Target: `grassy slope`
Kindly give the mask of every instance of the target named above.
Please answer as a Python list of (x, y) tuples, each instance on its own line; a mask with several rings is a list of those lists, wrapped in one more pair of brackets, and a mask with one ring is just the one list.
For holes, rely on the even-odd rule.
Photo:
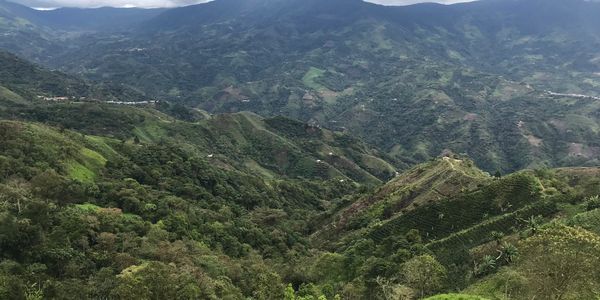
[(5, 103), (9, 105), (14, 104), (26, 104), (27, 102), (25, 99), (16, 93), (7, 88), (0, 86), (0, 104)]

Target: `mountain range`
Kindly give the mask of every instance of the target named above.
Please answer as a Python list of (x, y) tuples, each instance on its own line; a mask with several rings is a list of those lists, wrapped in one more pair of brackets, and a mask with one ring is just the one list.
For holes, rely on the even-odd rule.
[(171, 9), (102, 8), (41, 11), (0, 0), (0, 299), (432, 299), (592, 299), (598, 296), (600, 277), (600, 86), (600, 2), (579, 0), (484, 0), (454, 5), (426, 4), (390, 7), (354, 0), (222, 0)]
[[(468, 154), (485, 170), (510, 172), (524, 167), (590, 165), (598, 164), (598, 103), (594, 101), (600, 81), (596, 50), (600, 41), (597, 33), (600, 4), (582, 0), (522, 0), (500, 1), (489, 0), (457, 5), (422, 4), (403, 7), (386, 7), (359, 1), (222, 0), (203, 4), (166, 10), (113, 9), (85, 10), (61, 9), (49, 12), (42, 12), (4, 3), (10, 33), (19, 41), (32, 38), (27, 49), (20, 49), (16, 40), (4, 39), (4, 47), (37, 62), (95, 81), (124, 84), (157, 99), (181, 102), (213, 113), (251, 111), (267, 116), (283, 115), (338, 130), (347, 130), (408, 164), (423, 161), (446, 151)], [(574, 94), (587, 97), (556, 96), (549, 93)]]

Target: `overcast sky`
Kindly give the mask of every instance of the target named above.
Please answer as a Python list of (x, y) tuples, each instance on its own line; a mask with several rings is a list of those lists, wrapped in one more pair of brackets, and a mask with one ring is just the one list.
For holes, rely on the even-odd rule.
[[(69, 7), (99, 7), (103, 6), (124, 7), (143, 7), (147, 8), (160, 7), (173, 7), (207, 2), (207, 0), (10, 0), (15, 2), (38, 8), (52, 8), (68, 6)], [(422, 2), (435, 2), (447, 4), (470, 1), (468, 0), (431, 0), (427, 1), (421, 0), (365, 0), (367, 1), (387, 5), (401, 5), (412, 4)]]

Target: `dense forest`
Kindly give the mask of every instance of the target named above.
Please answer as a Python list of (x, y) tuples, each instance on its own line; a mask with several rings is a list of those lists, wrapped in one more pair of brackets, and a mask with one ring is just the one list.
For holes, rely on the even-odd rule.
[[(396, 170), (386, 158), (342, 135), (283, 118), (265, 119), (245, 114), (214, 116), (194, 121), (183, 121), (152, 108), (75, 103), (71, 104), (32, 104), (17, 114), (22, 120), (0, 121), (0, 184), (1, 298), (18, 299), (402, 299), (422, 298), (442, 292), (461, 292), (493, 299), (527, 299), (534, 295), (544, 295), (544, 299), (578, 299), (595, 296), (598, 269), (600, 168), (542, 169), (495, 177), (478, 170), (470, 159), (453, 154), (401, 172), (392, 181), (382, 185)], [(554, 285), (563, 284), (558, 295)], [(74, 121), (73, 113), (83, 117)]]
[[(429, 4), (392, 8), (351, 0), (217, 0), (206, 4), (170, 9), (62, 9), (42, 11), (0, 0), (0, 49), (0, 61), (0, 299), (84, 299), (413, 300), (597, 299), (600, 295), (600, 111), (595, 51), (598, 35), (591, 29), (598, 25), (599, 3), (576, 0), (491, 0), (448, 6)], [(556, 11), (567, 11), (563, 18), (556, 18)]]

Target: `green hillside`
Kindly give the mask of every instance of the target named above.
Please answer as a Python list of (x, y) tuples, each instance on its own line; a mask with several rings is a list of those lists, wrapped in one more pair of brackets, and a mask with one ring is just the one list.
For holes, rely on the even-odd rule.
[[(0, 273), (0, 295), (4, 298), (22, 298), (25, 294), (36, 293), (52, 298), (137, 297), (228, 297), (234, 299), (258, 294), (263, 299), (275, 297), (283, 292), (281, 275), (274, 271), (273, 264), (309, 250), (302, 232), (311, 230), (309, 220), (332, 201), (356, 190), (354, 182), (336, 179), (315, 181), (289, 178), (256, 164), (250, 167), (230, 165), (224, 153), (208, 157), (200, 146), (167, 140), (137, 143), (23, 122), (1, 121), (0, 126), (0, 195), (2, 202), (0, 217), (1, 264)], [(29, 275), (22, 268), (36, 268), (33, 277), (45, 280), (32, 285)], [(99, 282), (110, 283), (115, 289), (97, 288)], [(156, 282), (160, 278), (166, 281), (150, 289), (149, 280)], [(251, 280), (250, 274), (265, 276), (264, 281)], [(330, 171), (341, 178), (347, 178), (339, 171)], [(256, 176), (256, 169), (264, 170), (264, 176)]]
[(56, 71), (52, 71), (18, 57), (10, 53), (0, 50), (0, 64), (2, 67), (0, 70), (0, 101), (13, 104), (10, 106), (26, 104), (25, 102), (43, 102), (45, 98), (49, 98), (62, 97), (67, 98), (71, 101), (121, 101), (125, 99), (133, 102), (137, 101), (148, 100), (143, 94), (125, 86), (96, 84), (85, 81), (79, 78)]
[[(45, 123), (94, 135), (103, 135), (133, 143), (150, 144), (171, 143), (190, 153), (207, 158), (224, 168), (231, 168), (268, 178), (277, 178), (284, 176), (289, 178), (320, 179), (335, 179), (346, 182), (357, 182), (362, 184), (377, 185), (393, 176), (396, 171), (395, 162), (367, 145), (343, 133), (330, 131), (293, 120), (280, 117), (265, 119), (251, 113), (226, 114), (212, 116), (193, 122), (182, 121), (155, 109), (107, 104), (85, 103), (59, 103), (7, 109), (5, 115), (10, 116), (18, 115), (28, 120)], [(71, 118), (75, 114), (79, 114), (80, 118)]]
[[(562, 243), (543, 254), (549, 260), (569, 249), (582, 248), (569, 260), (586, 274), (594, 274), (595, 248), (600, 170), (596, 168), (541, 169), (492, 178), (462, 156), (445, 157), (414, 167), (384, 184), (380, 183), (395, 169), (374, 151), (345, 135), (284, 118), (265, 119), (250, 113), (217, 115), (192, 122), (180, 120), (152, 109), (100, 104), (56, 104), (25, 108), (19, 115), (31, 121), (0, 121), (0, 234), (2, 262), (0, 266), (0, 295), (5, 298), (22, 298), (31, 292), (51, 298), (91, 298), (102, 297), (153, 298), (180, 298), (279, 299), (287, 296), (353, 299), (400, 297), (420, 298), (440, 292), (461, 290), (490, 299), (500, 297), (505, 278), (510, 278), (510, 293), (519, 299), (531, 296), (534, 286), (545, 286), (553, 281), (531, 270), (546, 240)], [(573, 281), (563, 287), (568, 296), (592, 295), (578, 289), (595, 287), (596, 280)], [(429, 271), (425, 281), (418, 281), (426, 265)], [(326, 166), (314, 168), (317, 159)], [(78, 122), (70, 116), (76, 113), (81, 117)], [(552, 296), (552, 290), (538, 290)]]
[(341, 236), (346, 229), (351, 231), (370, 224), (375, 224), (393, 217), (398, 214), (404, 214), (421, 206), (442, 200), (469, 191), (475, 190), (492, 180), (491, 176), (479, 170), (469, 160), (445, 157), (415, 167), (403, 173), (398, 173), (394, 179), (379, 187), (372, 193), (357, 200), (347, 207), (342, 209), (335, 214), (333, 225), (318, 232), (316, 236), (330, 242)]
[(552, 0), (484, 1), (448, 6), (425, 4), (402, 7), (385, 7), (356, 0), (298, 1), (246, 1), (220, 0), (209, 3), (167, 10), (154, 17), (141, 18), (139, 26), (127, 26), (122, 34), (101, 31), (86, 35), (76, 35), (65, 43), (71, 46), (40, 59), (46, 64), (94, 80), (128, 85), (161, 100), (176, 101), (214, 113), (250, 111), (266, 116), (283, 115), (332, 129), (344, 129), (409, 165), (426, 161), (448, 150), (467, 155), (486, 171), (510, 173), (525, 168), (597, 165), (599, 132), (597, 90), (599, 85), (596, 47), (600, 40), (595, 30), (600, 3), (580, 0)]
[[(312, 278), (324, 286), (333, 282), (352, 282), (353, 288), (361, 288), (366, 294), (379, 293), (378, 299), (402, 298), (411, 299), (434, 292), (466, 289), (466, 294), (477, 295), (490, 299), (523, 299), (543, 293), (551, 300), (558, 292), (551, 289), (551, 279), (528, 269), (538, 259), (536, 250), (549, 249), (544, 258), (557, 260), (557, 265), (547, 265), (541, 259), (536, 263), (541, 267), (561, 272), (566, 268), (589, 262), (590, 266), (576, 276), (583, 276), (586, 281), (580, 282), (575, 279), (560, 288), (571, 299), (594, 295), (579, 290), (579, 283), (587, 289), (598, 284), (591, 264), (598, 261), (597, 255), (592, 253), (598, 236), (593, 231), (598, 229), (594, 215), (600, 184), (600, 168), (588, 168), (526, 171), (495, 179), (479, 175), (459, 183), (442, 167), (455, 160), (447, 158), (417, 167), (371, 193), (331, 211), (329, 219), (330, 225), (323, 227), (311, 236), (312, 243), (324, 251), (314, 264), (316, 269), (328, 268), (334, 262), (345, 267), (343, 274), (324, 278), (315, 273)], [(444, 196), (437, 194), (426, 202), (413, 202), (412, 207), (400, 210), (380, 209), (399, 196), (408, 188), (431, 179), (432, 171), (463, 189)], [(582, 234), (581, 239), (592, 244), (572, 255), (591, 255), (576, 262), (560, 264), (563, 253), (583, 242), (576, 237), (555, 248), (544, 241), (558, 239), (572, 234)], [(428, 189), (415, 189), (409, 200), (430, 197), (432, 192), (447, 182), (439, 179)], [(439, 299), (461, 299), (468, 296), (440, 295)], [(411, 179), (413, 183), (398, 186), (396, 182)], [(416, 169), (424, 176), (415, 179)], [(428, 276), (420, 281), (411, 276)], [(477, 173), (476, 169), (469, 167), (469, 171)]]
[(452, 5), (424, 4), (396, 7), (378, 5), (359, 0), (218, 0), (196, 5), (165, 9), (90, 8), (42, 11), (0, 0), (0, 299), (70, 299), (385, 300), (600, 299), (600, 55), (600, 2), (580, 0), (484, 0)]

